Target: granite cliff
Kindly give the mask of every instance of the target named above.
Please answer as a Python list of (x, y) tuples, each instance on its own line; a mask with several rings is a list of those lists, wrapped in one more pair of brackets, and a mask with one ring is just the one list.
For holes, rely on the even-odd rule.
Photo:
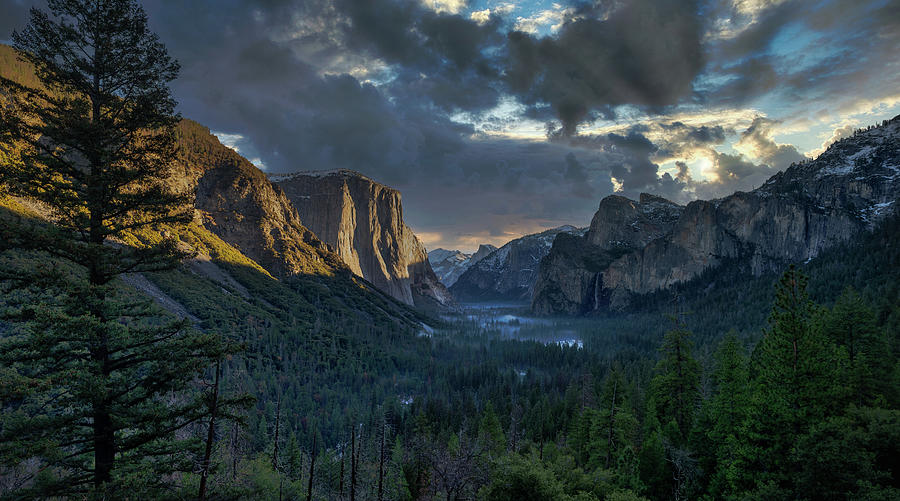
[(475, 253), (469, 254), (464, 253), (458, 250), (450, 250), (439, 248), (428, 252), (428, 259), (435, 273), (443, 284), (447, 287), (451, 287), (466, 270), (497, 249), (495, 246), (488, 244), (481, 244)]
[(561, 234), (553, 241), (552, 247), (539, 265), (540, 270), (535, 284), (532, 305), (535, 312), (542, 314), (562, 313), (577, 314), (595, 309), (603, 300), (599, 295), (601, 291), (597, 286), (601, 271), (622, 256), (644, 247), (654, 240), (670, 232), (682, 213), (683, 207), (657, 196), (642, 193), (638, 202), (618, 195), (611, 195), (602, 200), (589, 228), (583, 235)]
[[(627, 305), (631, 295), (656, 291), (690, 279), (725, 262), (740, 262), (756, 275), (777, 270), (789, 262), (804, 262), (815, 257), (825, 249), (873, 228), (883, 219), (897, 210), (900, 193), (900, 116), (875, 127), (869, 127), (832, 145), (816, 159), (793, 165), (772, 177), (761, 187), (749, 192), (738, 192), (722, 199), (692, 202), (682, 208), (656, 197), (642, 196), (638, 203), (613, 195), (603, 200), (587, 234), (582, 239), (560, 236), (543, 262), (531, 305), (540, 314), (566, 313), (574, 314), (609, 308), (618, 309)], [(648, 202), (668, 208), (645, 221), (638, 216)]]
[(429, 264), (425, 248), (403, 220), (401, 196), (397, 190), (378, 183), (356, 172), (345, 170), (318, 172), (304, 172), (282, 175), (274, 175), (269, 178), (281, 188), (296, 208), (303, 223), (317, 236), (332, 247), (336, 253), (353, 272), (371, 282), (375, 287), (406, 304), (429, 308), (453, 305), (453, 298), (437, 277)]
[(540, 260), (548, 253), (555, 238), (559, 235), (574, 236), (580, 235), (585, 231), (569, 225), (534, 234), (524, 236), (509, 242), (480, 260), (466, 270), (449, 289), (459, 301), (528, 301), (531, 297), (538, 274)]

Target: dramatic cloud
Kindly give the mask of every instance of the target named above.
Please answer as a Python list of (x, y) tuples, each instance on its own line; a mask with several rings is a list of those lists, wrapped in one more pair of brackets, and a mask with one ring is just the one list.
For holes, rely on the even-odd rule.
[[(563, 224), (586, 225), (601, 198), (616, 191), (632, 197), (646, 190), (678, 201), (723, 196), (737, 189), (752, 189), (776, 171), (821, 149), (856, 128), (900, 113), (900, 63), (900, 6), (889, 0), (809, 2), (798, 0), (668, 0), (521, 2), (490, 0), (192, 0), (143, 0), (152, 27), (184, 68), (173, 88), (183, 114), (212, 128), (225, 142), (270, 172), (349, 167), (402, 190), (407, 220), (433, 244), (473, 250), (481, 242), (500, 244), (521, 234)], [(40, 1), (9, 0), (0, 4), (0, 41), (27, 22), (27, 9)]]
[(452, 14), (457, 14), (467, 6), (467, 0), (421, 0), (421, 2), (426, 8), (430, 8), (436, 12), (441, 13), (446, 12)]
[(770, 166), (780, 170), (795, 162), (799, 162), (806, 159), (793, 145), (779, 144), (772, 139), (772, 127), (779, 122), (758, 116), (742, 135), (740, 139), (735, 146), (737, 150)]
[(700, 41), (702, 33), (696, 3), (692, 1), (653, 2), (648, 0), (637, 0), (614, 6), (611, 11), (601, 11), (602, 7), (593, 5), (577, 10), (555, 36), (538, 39), (526, 33), (516, 32), (509, 33), (509, 67), (506, 74), (509, 86), (524, 102), (537, 106), (548, 104), (561, 121), (564, 133), (570, 135), (575, 133), (577, 125), (595, 113), (612, 117), (615, 105), (628, 104), (657, 108), (673, 105), (691, 91), (693, 81), (704, 64)]
[(664, 122), (658, 124), (656, 136), (658, 140), (659, 148), (656, 155), (657, 159), (664, 160), (691, 157), (696, 150), (706, 150), (716, 145), (723, 144), (726, 140), (726, 134), (732, 132), (720, 124), (711, 125), (691, 126), (678, 121), (668, 123)]

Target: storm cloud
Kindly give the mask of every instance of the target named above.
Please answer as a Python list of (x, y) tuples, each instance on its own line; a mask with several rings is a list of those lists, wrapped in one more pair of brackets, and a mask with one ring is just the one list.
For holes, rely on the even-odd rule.
[[(632, 197), (645, 190), (680, 201), (726, 195), (736, 189), (752, 189), (770, 175), (843, 134), (846, 128), (880, 120), (900, 105), (900, 71), (894, 51), (900, 42), (900, 8), (888, 0), (826, 2), (698, 0), (562, 1), (541, 11), (527, 3), (495, 3), (483, 1), (357, 0), (143, 0), (152, 27), (184, 69), (172, 86), (183, 114), (204, 124), (269, 172), (351, 168), (402, 190), (407, 221), (436, 245), (474, 248), (481, 241), (497, 244), (523, 233), (563, 224), (586, 225), (601, 198), (616, 191)], [(32, 0), (10, 0), (0, 5), (0, 41), (26, 22)], [(818, 127), (800, 148), (784, 138), (799, 126)], [(844, 113), (863, 113), (848, 120)]]
[(556, 36), (549, 36), (538, 39), (527, 33), (516, 31), (509, 33), (509, 62), (506, 79), (511, 90), (532, 106), (549, 105), (562, 123), (563, 133), (574, 134), (579, 123), (589, 118), (592, 113), (613, 118), (616, 105), (629, 104), (657, 109), (675, 104), (692, 90), (692, 83), (703, 66), (703, 56), (700, 43), (702, 34), (697, 2), (688, 0), (661, 2), (638, 0), (607, 8), (602, 5), (592, 5), (574, 11)]

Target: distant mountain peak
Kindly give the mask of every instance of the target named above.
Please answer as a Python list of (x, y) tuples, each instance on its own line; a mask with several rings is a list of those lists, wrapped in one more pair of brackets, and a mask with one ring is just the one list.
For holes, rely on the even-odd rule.
[(471, 254), (467, 254), (457, 250), (448, 250), (439, 248), (428, 252), (428, 259), (431, 265), (438, 277), (444, 285), (448, 287), (452, 286), (463, 273), (482, 259), (498, 249), (494, 246), (489, 244), (481, 244), (476, 252)]
[(581, 235), (587, 229), (580, 229), (570, 225), (565, 225), (538, 233), (523, 236), (507, 243), (495, 250), (467, 269), (450, 288), (451, 292), (461, 301), (501, 300), (508, 301), (521, 301), (530, 299), (538, 273), (541, 260), (547, 255), (556, 237), (561, 234)]

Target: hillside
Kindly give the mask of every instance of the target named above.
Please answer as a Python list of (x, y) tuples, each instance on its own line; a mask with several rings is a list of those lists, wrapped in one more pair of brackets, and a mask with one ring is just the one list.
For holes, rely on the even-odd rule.
[[(175, 233), (186, 247), (198, 252), (198, 257), (185, 264), (185, 271), (205, 276), (220, 284), (235, 287), (248, 299), (248, 286), (228, 273), (239, 273), (245, 281), (315, 282), (327, 296), (343, 298), (335, 303), (335, 314), (352, 317), (362, 315), (358, 320), (364, 323), (375, 321), (366, 311), (404, 325), (418, 326), (417, 316), (353, 275), (341, 258), (302, 224), (297, 211), (279, 187), (268, 180), (265, 174), (232, 149), (224, 146), (205, 126), (184, 118), (176, 128), (177, 153), (169, 183), (177, 190), (193, 193), (194, 221), (188, 228), (165, 228), (160, 231)], [(0, 75), (24, 85), (34, 86), (39, 84), (31, 67), (18, 59), (10, 46), (0, 44)], [(158, 236), (141, 233), (128, 243), (139, 246), (142, 240), (155, 240)], [(46, 219), (53, 216), (47, 211), (35, 206), (38, 215)], [(308, 307), (303, 315), (315, 317), (315, 308)], [(14, 161), (15, 151), (9, 149), (7, 161)], [(145, 281), (135, 277), (132, 283), (146, 285)], [(309, 306), (307, 299), (295, 304)], [(172, 300), (161, 300), (174, 308)]]

